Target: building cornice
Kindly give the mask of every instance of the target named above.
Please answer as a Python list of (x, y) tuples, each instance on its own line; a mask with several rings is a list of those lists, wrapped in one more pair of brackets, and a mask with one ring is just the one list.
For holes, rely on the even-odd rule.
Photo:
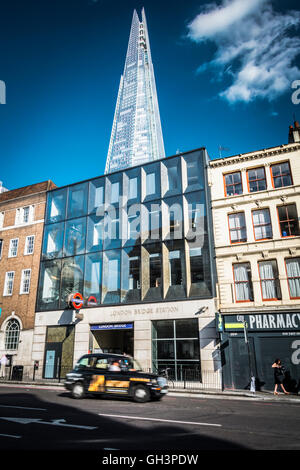
[(300, 150), (300, 144), (287, 144), (276, 147), (274, 147), (253, 152), (245, 153), (214, 160), (210, 160), (209, 165), (210, 168), (220, 167), (240, 163), (243, 161), (245, 162), (255, 160), (262, 158), (275, 156), (277, 155), (281, 155), (293, 152)]

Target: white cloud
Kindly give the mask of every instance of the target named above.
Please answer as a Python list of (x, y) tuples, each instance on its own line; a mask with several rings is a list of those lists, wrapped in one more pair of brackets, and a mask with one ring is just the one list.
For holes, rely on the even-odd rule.
[(216, 53), (212, 60), (199, 66), (196, 72), (201, 73), (211, 67), (215, 74), (222, 77), (231, 77), (232, 83), (220, 93), (221, 97), (232, 103), (239, 101), (249, 102), (257, 98), (264, 98), (270, 101), (289, 89), (292, 81), (300, 76), (300, 69), (292, 64), (300, 51), (300, 39), (294, 34), (289, 34), (292, 30), (300, 25), (300, 11), (280, 13), (274, 11), (269, 0), (224, 0), (222, 5), (208, 4), (205, 8), (189, 25), (189, 38), (200, 43), (209, 40), (214, 41), (217, 47)]

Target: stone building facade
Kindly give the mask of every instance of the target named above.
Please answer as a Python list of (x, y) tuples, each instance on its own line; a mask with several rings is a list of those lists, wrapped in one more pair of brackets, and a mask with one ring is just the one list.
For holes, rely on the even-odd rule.
[(267, 389), (273, 389), (273, 374), (271, 365), (277, 357), (281, 358), (289, 372), (290, 390), (299, 386), (300, 341), (300, 231), (299, 226), (300, 204), (300, 142), (292, 142), (288, 144), (210, 161), (208, 178), (211, 189), (213, 223), (217, 273), (218, 279), (217, 292), (219, 319), (218, 326), (221, 342), (224, 388), (248, 388), (250, 376), (256, 378), (257, 386)]
[(15, 366), (21, 366), (24, 377), (31, 375), (33, 369), (32, 356), (32, 346), (36, 296), (43, 231), (46, 196), (46, 192), (56, 186), (50, 181), (46, 181), (9, 191), (0, 194), (0, 306), (1, 310), (0, 323), (0, 354), (5, 353), (10, 360), (6, 375), (11, 377)]

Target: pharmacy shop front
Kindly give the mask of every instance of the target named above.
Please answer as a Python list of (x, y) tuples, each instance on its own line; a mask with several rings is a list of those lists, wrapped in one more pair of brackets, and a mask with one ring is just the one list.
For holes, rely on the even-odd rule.
[(221, 342), (221, 349), (223, 380), (224, 389), (249, 389), (251, 376), (255, 376), (256, 390), (274, 390), (274, 376), (272, 365), (277, 358), (281, 359), (286, 372), (284, 384), (288, 391), (295, 393), (300, 390), (300, 311), (252, 313), (245, 315), (218, 315), (217, 328)]

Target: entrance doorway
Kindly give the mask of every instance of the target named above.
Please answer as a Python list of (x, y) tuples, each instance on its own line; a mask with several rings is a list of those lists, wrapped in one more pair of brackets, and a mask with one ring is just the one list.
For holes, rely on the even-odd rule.
[(132, 356), (134, 355), (134, 333), (133, 322), (128, 324), (109, 324), (93, 325), (91, 326), (92, 338), (92, 352), (101, 352), (108, 353), (121, 354), (125, 353)]

